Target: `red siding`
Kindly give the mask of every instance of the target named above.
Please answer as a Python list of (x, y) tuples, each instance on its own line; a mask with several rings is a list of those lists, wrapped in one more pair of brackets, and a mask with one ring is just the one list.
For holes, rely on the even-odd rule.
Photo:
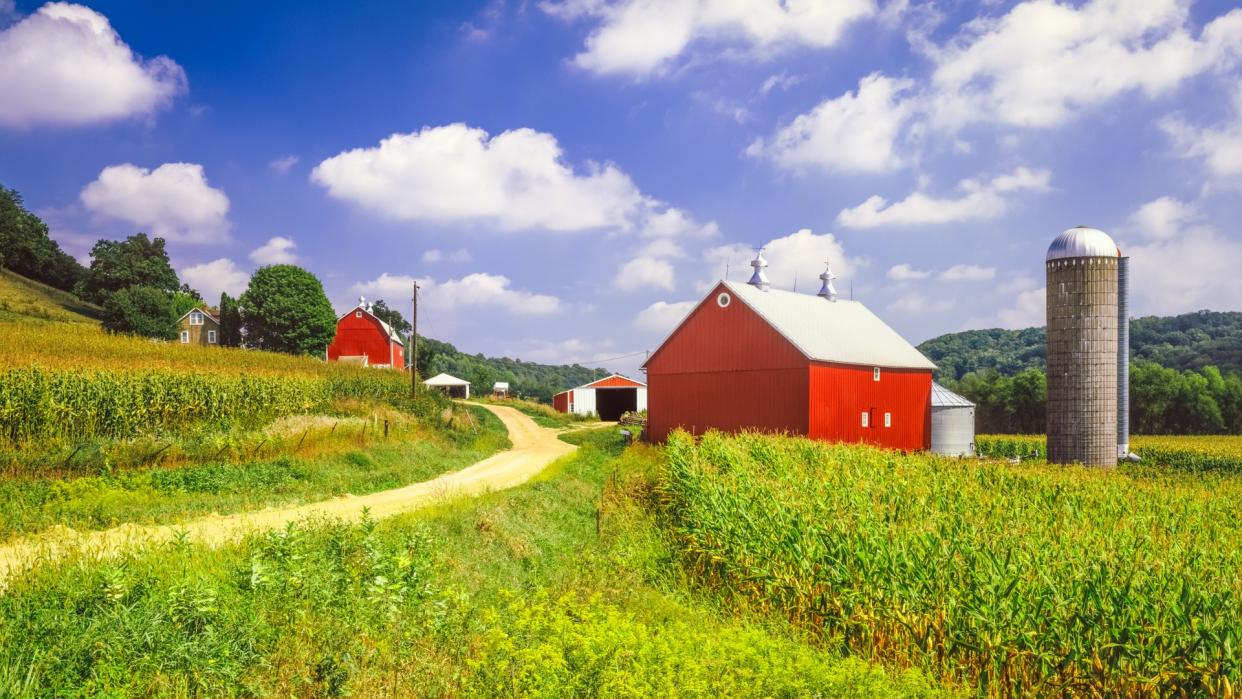
[(644, 384), (625, 377), (615, 376), (612, 376), (587, 384), (583, 387), (601, 388), (614, 387), (643, 387)]
[(798, 350), (754, 312), (736, 299), (726, 308), (720, 308), (715, 300), (722, 286), (709, 295), (647, 362), (648, 384), (648, 438), (663, 442), (671, 431), (679, 426), (698, 434), (710, 428), (731, 431), (747, 428), (768, 431), (806, 433), (808, 422), (807, 404), (808, 386), (807, 360)]
[(569, 402), (570, 390), (553, 395), (553, 406), (556, 411), (563, 413), (569, 413)]
[[(816, 439), (847, 442), (864, 442), (886, 447), (910, 450), (922, 450), (930, 447), (930, 413), (931, 371), (925, 370), (881, 369), (880, 381), (874, 381), (873, 368), (814, 362), (809, 369), (809, 388), (810, 410), (808, 435)], [(869, 427), (863, 428), (861, 416), (864, 411), (869, 412)], [(891, 413), (891, 427), (884, 427), (884, 413)]]
[(334, 361), (343, 356), (367, 356), (369, 365), (374, 366), (386, 366), (393, 365), (397, 368), (404, 369), (404, 351), (401, 345), (391, 340), (376, 318), (364, 312), (361, 317), (357, 317), (356, 312), (352, 311), (338, 321), (335, 338), (328, 348), (327, 353), (329, 361)]

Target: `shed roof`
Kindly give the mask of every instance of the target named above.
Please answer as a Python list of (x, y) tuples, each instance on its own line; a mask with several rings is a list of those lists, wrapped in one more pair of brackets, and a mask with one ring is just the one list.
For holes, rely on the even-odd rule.
[(932, 382), (931, 406), (936, 407), (975, 407), (974, 403), (964, 397), (949, 390), (938, 383)]
[(509, 382), (496, 381), (493, 386), (493, 390), (509, 390)]
[(464, 380), (445, 373), (441, 373), (433, 377), (424, 381), (424, 384), (428, 386), (467, 386), (471, 383)]
[(860, 302), (849, 300), (830, 301), (825, 298), (770, 288), (763, 290), (748, 284), (724, 281), (723, 285), (737, 298), (748, 306), (811, 360), (853, 365), (892, 368), (935, 369), (935, 365)]
[(646, 383), (615, 373), (605, 377), (591, 382), (578, 387), (579, 388), (612, 387), (646, 387)]

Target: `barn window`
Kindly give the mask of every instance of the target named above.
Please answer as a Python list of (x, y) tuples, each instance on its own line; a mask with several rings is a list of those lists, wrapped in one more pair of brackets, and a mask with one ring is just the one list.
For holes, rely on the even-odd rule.
[(892, 422), (891, 417), (891, 413), (886, 412), (884, 415), (884, 425), (886, 428), (890, 428)]
[(190, 315), (190, 325), (203, 325), (203, 314), (198, 311), (193, 311)]
[(190, 339), (190, 334), (188, 330), (181, 330), (181, 342), (184, 344), (188, 344)]
[(861, 427), (865, 428), (869, 427), (869, 412), (864, 410), (861, 414)]
[(217, 341), (217, 332), (214, 330), (209, 330), (207, 334), (208, 334), (208, 344), (215, 344)]
[(881, 375), (881, 369), (877, 367), (873, 369), (873, 380), (879, 382)]
[(358, 318), (362, 318), (364, 313), (360, 310), (356, 310), (355, 313), (355, 317)]
[(731, 302), (731, 296), (725, 292), (721, 292), (717, 297), (717, 303), (719, 307), (724, 308), (728, 307)]

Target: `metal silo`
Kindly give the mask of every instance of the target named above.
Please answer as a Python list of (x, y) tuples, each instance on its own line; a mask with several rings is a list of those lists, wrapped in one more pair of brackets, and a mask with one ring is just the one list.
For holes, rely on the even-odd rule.
[(1107, 233), (1092, 228), (1076, 227), (1065, 231), (1052, 242), (1046, 257), (1048, 432), (1048, 462), (1053, 463), (1081, 463), (1091, 465), (1116, 466), (1118, 457), (1118, 319), (1118, 273), (1120, 250)]
[(931, 452), (938, 454), (957, 456), (973, 456), (975, 452), (975, 404), (964, 397), (949, 390), (937, 383), (933, 382), (931, 396)]

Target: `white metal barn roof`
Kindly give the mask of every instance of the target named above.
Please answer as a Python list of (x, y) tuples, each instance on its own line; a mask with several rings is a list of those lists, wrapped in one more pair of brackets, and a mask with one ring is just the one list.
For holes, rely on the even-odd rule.
[(724, 285), (732, 294), (751, 308), (811, 360), (855, 365), (894, 368), (935, 369), (935, 365), (860, 302), (847, 300), (832, 301), (821, 297), (769, 288), (765, 291), (752, 285), (726, 281)]
[(428, 386), (467, 386), (471, 383), (464, 380), (445, 373), (441, 373), (424, 381), (424, 384)]
[(501, 382), (499, 381), (494, 383), (493, 390), (505, 390), (505, 391), (509, 390), (509, 382)]
[(964, 397), (949, 390), (938, 383), (932, 382), (931, 406), (936, 407), (974, 407), (975, 404)]
[(1051, 243), (1046, 256), (1046, 261), (1069, 258), (1086, 257), (1120, 257), (1120, 248), (1108, 234), (1100, 230), (1083, 226), (1079, 226), (1065, 230)]

